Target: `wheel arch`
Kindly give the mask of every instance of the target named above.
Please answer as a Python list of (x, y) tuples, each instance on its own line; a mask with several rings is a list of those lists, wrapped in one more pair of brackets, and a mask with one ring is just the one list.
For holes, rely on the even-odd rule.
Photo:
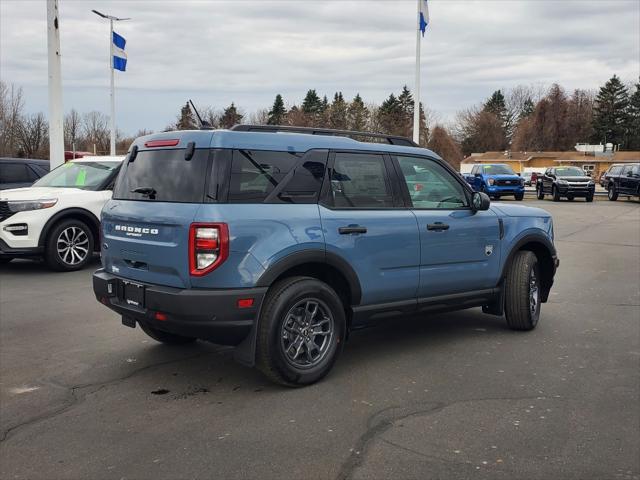
[(94, 251), (100, 251), (100, 221), (93, 213), (88, 210), (77, 207), (62, 210), (58, 212), (47, 221), (40, 234), (38, 245), (44, 248), (47, 237), (52, 228), (58, 223), (63, 220), (74, 219), (82, 221), (88, 225), (94, 238)]
[(530, 251), (535, 254), (539, 262), (541, 278), (541, 301), (546, 302), (548, 298), (550, 290), (552, 286), (556, 268), (556, 261), (557, 257), (556, 250), (552, 242), (544, 235), (540, 234), (527, 234), (515, 243), (511, 249), (503, 265), (500, 279), (503, 284), (508, 268), (517, 252), (522, 251)]

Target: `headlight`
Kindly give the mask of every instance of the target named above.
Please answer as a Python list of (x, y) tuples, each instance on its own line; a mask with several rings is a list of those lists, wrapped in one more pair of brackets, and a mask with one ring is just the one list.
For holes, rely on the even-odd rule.
[(557, 182), (559, 184), (568, 184), (567, 180), (562, 179), (558, 179)]
[(8, 201), (8, 209), (14, 213), (25, 211), (37, 210), (40, 209), (49, 208), (53, 206), (57, 203), (58, 199), (56, 197), (51, 199), (44, 199), (24, 201)]
[(495, 181), (493, 178), (489, 178), (488, 180), (488, 184), (490, 185), (494, 185)]

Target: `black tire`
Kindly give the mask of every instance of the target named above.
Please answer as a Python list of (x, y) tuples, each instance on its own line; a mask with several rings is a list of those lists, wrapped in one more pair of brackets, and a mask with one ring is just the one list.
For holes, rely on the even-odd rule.
[(609, 186), (608, 191), (608, 199), (611, 201), (616, 201), (618, 198), (618, 192), (615, 186), (615, 184), (613, 184)]
[[(291, 277), (278, 282), (270, 288), (264, 301), (259, 321), (256, 354), (256, 366), (271, 380), (282, 385), (293, 387), (308, 385), (320, 380), (331, 370), (341, 351), (346, 329), (346, 321), (343, 303), (333, 289), (323, 282), (311, 277)], [(313, 359), (313, 352), (317, 350), (317, 357)], [(314, 301), (317, 307), (313, 309)], [(318, 313), (323, 316), (319, 318)]]
[[(505, 315), (508, 326), (514, 330), (531, 330), (536, 327), (540, 314), (540, 278), (537, 257), (532, 251), (518, 251), (510, 264), (505, 283)], [(532, 271), (534, 276), (534, 283), (537, 288), (532, 295)], [(531, 296), (535, 296), (536, 301), (534, 307)]]
[(594, 198), (594, 195), (593, 194), (586, 196), (586, 202), (590, 203), (593, 202)]
[(7, 264), (13, 260), (13, 258), (9, 257), (0, 257), (0, 265), (4, 265)]
[(553, 186), (552, 187), (552, 199), (555, 203), (556, 202), (560, 201), (560, 194), (558, 189), (555, 185)]
[[(91, 230), (86, 223), (76, 219), (67, 219), (59, 222), (49, 231), (45, 243), (45, 261), (50, 268), (57, 271), (73, 271), (81, 269), (91, 260), (94, 252), (94, 238)], [(69, 250), (60, 251), (59, 246), (63, 248), (73, 243), (73, 247)]]
[(196, 341), (196, 338), (188, 337), (183, 336), (159, 330), (146, 324), (140, 323), (139, 324), (141, 328), (148, 336), (157, 341), (164, 344), (173, 345), (178, 345), (191, 343)]
[(567, 196), (567, 200), (570, 201), (574, 201), (575, 198), (572, 194), (571, 196)]
[(516, 201), (522, 201), (524, 198), (524, 193), (520, 193), (522, 194), (515, 194), (514, 196)]
[(542, 184), (541, 184), (537, 186), (537, 199), (540, 200), (544, 200), (545, 195), (544, 195), (543, 191)]

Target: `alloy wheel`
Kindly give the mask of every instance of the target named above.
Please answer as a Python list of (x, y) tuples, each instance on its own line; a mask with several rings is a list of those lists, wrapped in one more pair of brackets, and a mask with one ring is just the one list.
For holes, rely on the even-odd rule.
[(86, 232), (82, 228), (75, 226), (69, 226), (63, 230), (58, 237), (56, 244), (58, 255), (65, 264), (74, 266), (83, 262), (87, 257), (89, 253), (89, 239)]

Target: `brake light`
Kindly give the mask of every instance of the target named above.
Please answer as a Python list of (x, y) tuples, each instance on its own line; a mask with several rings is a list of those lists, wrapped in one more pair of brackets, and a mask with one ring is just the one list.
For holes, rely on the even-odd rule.
[(193, 276), (202, 276), (212, 271), (227, 259), (229, 251), (229, 235), (227, 223), (194, 223), (190, 225), (189, 238), (189, 258), (190, 274)]
[(163, 140), (153, 140), (145, 142), (145, 147), (150, 148), (158, 147), (162, 147), (177, 146), (179, 143), (179, 139), (167, 139)]

